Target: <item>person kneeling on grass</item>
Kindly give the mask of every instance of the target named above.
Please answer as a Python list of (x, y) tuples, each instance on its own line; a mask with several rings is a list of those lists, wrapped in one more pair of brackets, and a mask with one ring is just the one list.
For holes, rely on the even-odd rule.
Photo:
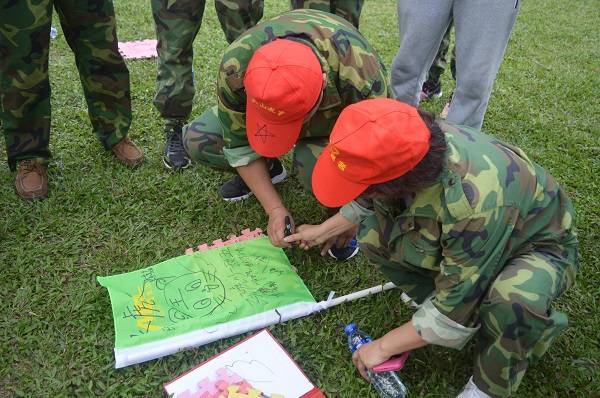
[[(222, 198), (231, 201), (245, 199), (254, 193), (269, 217), (268, 232), (271, 243), (276, 246), (290, 247), (283, 239), (286, 218), (294, 225), (291, 215), (273, 185), (284, 180), (287, 174), (278, 158), (294, 148), (294, 166), (303, 185), (310, 191), (312, 170), (319, 154), (325, 146), (336, 119), (344, 107), (368, 98), (387, 97), (389, 93), (385, 68), (375, 51), (357, 29), (344, 19), (331, 14), (315, 10), (294, 10), (259, 24), (249, 30), (229, 46), (222, 58), (217, 86), (218, 107), (210, 108), (183, 129), (183, 146), (192, 159), (218, 169), (235, 171), (239, 174), (220, 188)], [(329, 251), (336, 259), (347, 259), (357, 253), (358, 247), (351, 233), (338, 239), (339, 249)]]
[(394, 355), (430, 344), (462, 349), (474, 334), (479, 338), (473, 373), (460, 397), (505, 397), (516, 391), (528, 366), (538, 361), (567, 323), (566, 315), (552, 309), (552, 302), (573, 284), (578, 267), (574, 212), (571, 202), (549, 173), (531, 160), (520, 150), (470, 128), (450, 125), (406, 104), (388, 99), (372, 99), (347, 107), (338, 118), (328, 144), (317, 161), (312, 177), (313, 193), (323, 205), (335, 207), (349, 203), (362, 210), (362, 218), (350, 220), (338, 214), (319, 225), (303, 225), (285, 241), (298, 242), (306, 249), (326, 241), (328, 237), (360, 222), (359, 241), (362, 250), (381, 271), (420, 305), (410, 321), (357, 350), (353, 359), (361, 374)]

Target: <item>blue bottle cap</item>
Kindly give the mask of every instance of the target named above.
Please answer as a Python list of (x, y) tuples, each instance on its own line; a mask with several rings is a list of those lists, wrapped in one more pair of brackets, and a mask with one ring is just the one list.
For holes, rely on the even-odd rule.
[(345, 334), (349, 335), (353, 333), (357, 330), (357, 325), (354, 323), (349, 323), (344, 329)]

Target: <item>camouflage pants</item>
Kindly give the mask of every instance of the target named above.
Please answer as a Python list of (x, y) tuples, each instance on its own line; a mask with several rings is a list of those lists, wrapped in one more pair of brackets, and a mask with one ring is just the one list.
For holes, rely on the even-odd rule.
[[(562, 247), (557, 253), (563, 253), (561, 257), (546, 251), (534, 251), (510, 259), (496, 277), (484, 296), (478, 311), (481, 327), (478, 332), (473, 374), (474, 380), (478, 387), (493, 397), (507, 397), (516, 391), (528, 367), (538, 361), (558, 335), (567, 327), (567, 316), (551, 308), (552, 302), (562, 294), (573, 282), (576, 271), (577, 251), (575, 247)], [(386, 233), (373, 215), (362, 223), (358, 236), (362, 251), (387, 277), (418, 302), (422, 302), (435, 288), (434, 278), (437, 273), (393, 261), (394, 253), (390, 253), (387, 248)]]
[(9, 166), (14, 169), (17, 160), (36, 159), (45, 162), (49, 159), (50, 111), (50, 87), (48, 73), (49, 38), (53, 5), (58, 13), (65, 38), (74, 53), (88, 108), (89, 116), (95, 133), (105, 148), (110, 148), (126, 136), (131, 122), (131, 109), (129, 75), (126, 65), (118, 51), (114, 10), (112, 0), (23, 0), (0, 3), (0, 114), (6, 142)]
[[(230, 166), (223, 153), (224, 142), (221, 125), (217, 115), (217, 106), (208, 109), (184, 128), (183, 133), (183, 141), (186, 151), (192, 160), (196, 161), (215, 169), (234, 172), (234, 168)], [(328, 142), (328, 137), (316, 137), (298, 140), (294, 148), (293, 159), (293, 167), (302, 185), (308, 192), (312, 192), (312, 184), (311, 179), (314, 166), (318, 157)]]
[(292, 9), (300, 9), (304, 8), (309, 9), (314, 9), (327, 12), (341, 16), (353, 24), (357, 28), (359, 27), (359, 23), (361, 12), (364, 2), (364, 0), (290, 0)]
[[(442, 74), (443, 74), (447, 64), (447, 56), (450, 45), (450, 36), (453, 25), (451, 22), (446, 31), (434, 60), (428, 72), (426, 80), (434, 83), (438, 83)], [(451, 56), (450, 65), (451, 73), (454, 80), (456, 80), (456, 48), (453, 47)]]
[[(192, 72), (193, 48), (193, 42), (201, 26), (205, 5), (205, 0), (151, 0), (152, 10), (156, 28), (158, 57), (157, 62), (157, 89), (154, 101), (155, 106), (163, 118), (184, 120), (188, 118), (191, 111), (194, 94), (194, 88)], [(220, 23), (228, 42), (232, 42), (247, 29), (253, 26), (262, 18), (263, 10), (263, 0), (215, 0), (215, 6)]]
[[(158, 58), (157, 63), (157, 89), (153, 104), (164, 119), (186, 120), (191, 112), (194, 93), (192, 70), (193, 50), (193, 42), (201, 26), (206, 0), (151, 0), (153, 14), (158, 42), (157, 47)], [(258, 23), (263, 16), (264, 0), (215, 0), (215, 6), (220, 23), (228, 42), (231, 43), (245, 31)], [(335, 13), (347, 19), (357, 26), (364, 0), (291, 0), (291, 8), (310, 8)]]

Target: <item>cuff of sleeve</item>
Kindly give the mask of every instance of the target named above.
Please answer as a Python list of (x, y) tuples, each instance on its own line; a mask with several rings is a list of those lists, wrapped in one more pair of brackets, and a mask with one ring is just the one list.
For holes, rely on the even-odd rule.
[(245, 166), (254, 161), (262, 157), (252, 150), (251, 146), (241, 146), (243, 147), (229, 148), (224, 148), (223, 150), (225, 157), (230, 165), (230, 166), (235, 167)]
[(342, 215), (345, 218), (353, 224), (358, 225), (362, 221), (368, 217), (374, 214), (373, 210), (366, 208), (360, 205), (355, 201), (353, 201), (341, 207), (339, 211)]
[(429, 298), (423, 304), (419, 310), (413, 314), (412, 321), (414, 328), (425, 341), (429, 343), (457, 349), (462, 349), (473, 335), (478, 331), (480, 325), (474, 328), (468, 328), (452, 320), (438, 310)]

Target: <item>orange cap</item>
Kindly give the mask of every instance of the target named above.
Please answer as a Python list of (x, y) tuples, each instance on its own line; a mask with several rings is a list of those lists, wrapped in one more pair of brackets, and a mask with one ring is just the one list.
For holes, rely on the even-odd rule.
[(318, 159), (312, 175), (312, 186), (314, 194), (323, 205), (330, 207), (338, 207), (347, 203), (356, 198), (371, 185), (386, 182), (399, 177), (412, 169), (423, 159), (429, 148), (430, 131), (414, 107), (392, 99), (379, 98), (359, 102), (345, 108), (337, 120), (329, 139), (329, 143)]
[(317, 57), (309, 46), (291, 40), (277, 39), (259, 48), (251, 58), (244, 77), (244, 85), (247, 97), (246, 110), (246, 125), (248, 141), (253, 149), (259, 154), (266, 157), (278, 157), (288, 152), (298, 139), (305, 117), (315, 105), (321, 93), (323, 81), (321, 65)]

